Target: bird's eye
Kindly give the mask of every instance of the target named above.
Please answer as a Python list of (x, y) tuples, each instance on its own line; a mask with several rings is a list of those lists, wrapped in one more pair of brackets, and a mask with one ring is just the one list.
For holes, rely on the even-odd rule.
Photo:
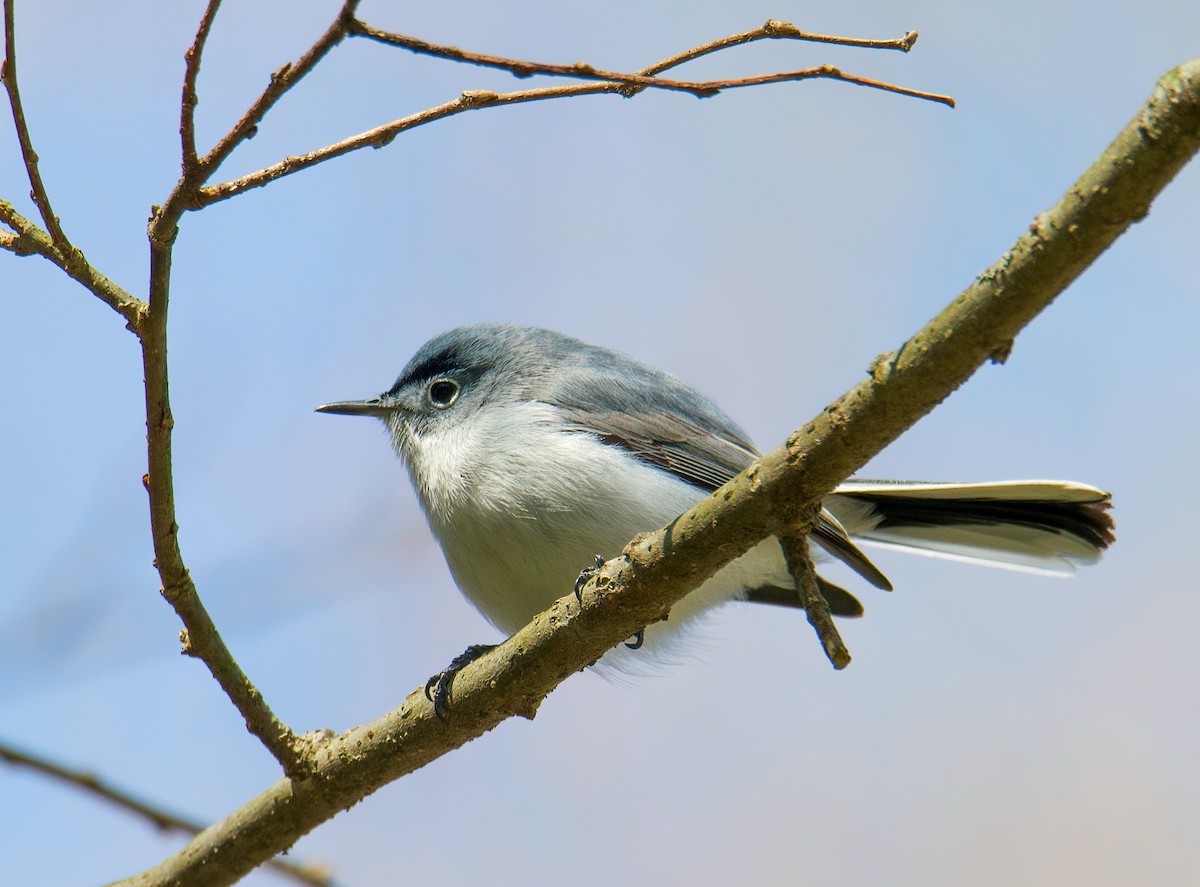
[(430, 384), (428, 394), (430, 401), (436, 408), (445, 409), (451, 406), (456, 400), (460, 391), (459, 385), (454, 381), (447, 379), (439, 379)]

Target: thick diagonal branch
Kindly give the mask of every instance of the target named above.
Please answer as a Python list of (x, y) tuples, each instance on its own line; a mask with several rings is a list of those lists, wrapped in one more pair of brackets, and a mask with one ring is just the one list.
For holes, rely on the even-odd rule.
[(400, 709), (329, 742), (314, 753), (312, 776), (304, 781), (281, 780), (231, 816), (202, 833), (185, 849), (128, 884), (229, 884), (315, 827), (385, 784), (478, 737), (512, 714), (531, 716), (552, 688), (636, 631), (662, 617), (677, 600), (765, 536), (801, 526), (823, 496), (939, 403), (985, 362), (1007, 353), (1016, 334), (1149, 208), (1150, 203), (1200, 147), (1200, 63), (1198, 59), (1164, 75), (1151, 98), (1102, 156), (1053, 208), (1038, 216), (1025, 234), (946, 309), (896, 351), (879, 357), (861, 382), (759, 462), (665, 528), (637, 538), (588, 583), (581, 607), (570, 594), (495, 650), (463, 669), (455, 681), (453, 711), (447, 722), (438, 721), (420, 689), (412, 693)]

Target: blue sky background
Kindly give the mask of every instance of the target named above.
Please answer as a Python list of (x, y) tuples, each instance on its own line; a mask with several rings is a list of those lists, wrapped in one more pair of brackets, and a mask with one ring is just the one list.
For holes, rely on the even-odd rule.
[[(425, 339), (463, 321), (491, 319), (546, 325), (648, 359), (708, 391), (766, 448), (777, 445), (967, 285), (1097, 156), (1169, 67), (1200, 52), (1200, 5), (1162, 0), (1139, 4), (683, 2), (383, 4), (366, 1), (361, 16), (377, 26), (498, 54), (631, 70), (700, 42), (779, 18), (818, 31), (890, 38), (916, 28), (923, 36), (910, 56), (783, 43), (742, 48), (680, 71), (699, 80), (820, 64), (956, 95), (958, 110), (825, 82), (736, 91), (708, 100), (665, 94), (577, 99), (461, 115), (185, 218), (176, 253), (170, 341), (181, 546), (205, 600), (245, 670), (294, 729), (346, 728), (384, 713), (467, 644), (496, 636), (457, 594), (380, 427), (311, 412), (318, 403), (377, 394)], [(1020, 337), (1006, 367), (989, 367), (869, 466), (868, 476), (966, 480), (1066, 476), (1113, 490), (1120, 541), (1100, 565), (1065, 582), (881, 553), (896, 593), (862, 590), (868, 616), (844, 628), (855, 662), (842, 674), (830, 670), (802, 616), (769, 608), (731, 608), (716, 618), (692, 664), (628, 687), (580, 674), (548, 698), (535, 722), (513, 722), (377, 794), (301, 841), (294, 856), (329, 863), (342, 883), (691, 883), (952, 885), (1178, 883), (1200, 870), (1198, 594), (1192, 557), (1197, 420), (1191, 362), (1199, 318), (1200, 171), (1192, 164), (1130, 232)], [(0, 369), (5, 407), (0, 445), (0, 738), (95, 772), (175, 810), (211, 821), (275, 781), (278, 772), (200, 664), (178, 655), (177, 619), (157, 594), (146, 519), (141, 368), (136, 342), (113, 312), (45, 262), (0, 254)], [(18, 3), (21, 83), (44, 174), (67, 232), (99, 268), (139, 295), (147, 281), (146, 217), (177, 177), (181, 67), (202, 3)], [(531, 82), (347, 40), (229, 162), (226, 179), (476, 89), (514, 90)], [(181, 842), (37, 775), (0, 766), (2, 881), (45, 884), (101, 883), (152, 866)], [(220, 136), (283, 61), (296, 58), (329, 22), (336, 2), (227, 2), (205, 55), (198, 120), (202, 145)], [(0, 127), (0, 195), (32, 216), (10, 126)]]

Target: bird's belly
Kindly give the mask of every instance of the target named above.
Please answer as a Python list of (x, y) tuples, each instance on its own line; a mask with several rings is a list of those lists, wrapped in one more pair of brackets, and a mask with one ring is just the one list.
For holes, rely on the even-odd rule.
[[(596, 556), (607, 559), (617, 555), (636, 534), (662, 527), (703, 494), (688, 487), (687, 498), (678, 509), (659, 513), (649, 520), (611, 505), (602, 519), (593, 508), (583, 512), (559, 512), (539, 520), (508, 517), (474, 522), (469, 529), (461, 524), (449, 532), (460, 537), (442, 546), (455, 581), (469, 601), (494, 625), (507, 635), (515, 632), (558, 599), (570, 593), (581, 570), (594, 564)], [(620, 646), (605, 657), (603, 663), (624, 672), (644, 670), (643, 666), (684, 658), (675, 654), (680, 642), (689, 635), (697, 616), (726, 601), (744, 598), (745, 589), (767, 585), (789, 585), (791, 581), (777, 539), (769, 538), (715, 574), (673, 607), (667, 621), (646, 628), (643, 649), (629, 651)]]
[[(591, 435), (547, 430), (535, 446), (509, 454), (494, 451), (487, 460), (472, 460), (475, 469), (484, 463), (495, 468), (488, 475), (473, 474), (470, 487), (449, 510), (426, 509), (455, 581), (468, 600), (500, 630), (510, 635), (571, 590), (581, 570), (594, 564), (595, 557), (614, 558), (636, 534), (661, 528), (708, 494), (704, 491), (663, 470), (640, 461), (623, 449), (602, 443)], [(636, 651), (643, 658), (657, 649), (695, 615), (722, 602), (743, 596), (745, 588), (790, 582), (778, 542), (770, 538), (713, 576), (673, 608), (668, 622), (648, 627), (645, 650)], [(525, 464), (533, 448), (537, 451), (538, 467)]]

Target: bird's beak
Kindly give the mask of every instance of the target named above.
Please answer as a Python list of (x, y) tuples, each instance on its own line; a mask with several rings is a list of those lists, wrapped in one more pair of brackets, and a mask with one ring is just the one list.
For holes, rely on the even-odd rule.
[(337, 402), (321, 405), (316, 408), (316, 412), (357, 416), (369, 416), (379, 418), (385, 418), (394, 411), (394, 406), (387, 403), (381, 398), (374, 398), (369, 400)]

